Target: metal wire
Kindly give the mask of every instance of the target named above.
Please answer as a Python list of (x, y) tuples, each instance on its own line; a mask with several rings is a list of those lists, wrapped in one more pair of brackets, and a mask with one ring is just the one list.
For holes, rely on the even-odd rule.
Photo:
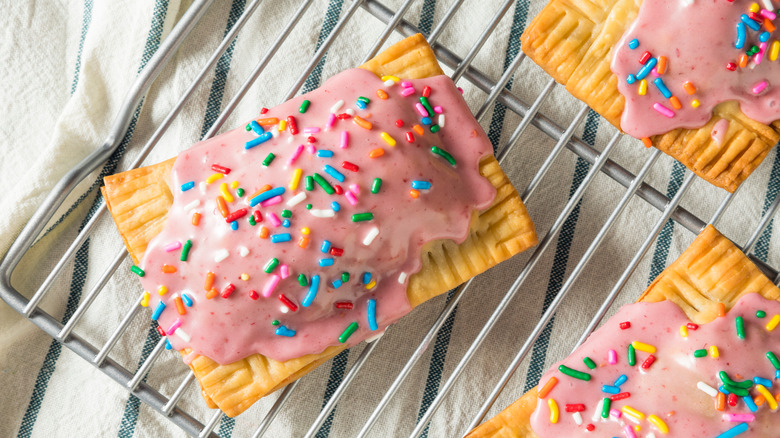
[[(475, 113), (481, 123), (497, 102), (520, 116), (521, 120), (497, 154), (502, 164), (531, 125), (556, 142), (523, 192), (523, 198), (527, 203), (565, 148), (592, 165), (584, 180), (572, 195), (489, 318), (412, 432), (413, 437), (421, 434), (468, 364), (545, 252), (569, 215), (597, 176), (603, 173), (627, 189), (555, 297), (469, 425), (469, 430), (483, 419), (571, 288), (630, 201), (637, 197), (661, 211), (661, 215), (639, 249), (582, 334), (578, 344), (597, 326), (619, 294), (666, 222), (671, 218), (696, 234), (707, 223), (678, 205), (695, 178), (690, 172), (672, 200), (643, 180), (661, 154), (656, 150), (651, 152), (638, 174), (634, 175), (609, 157), (621, 136), (616, 133), (601, 151), (574, 135), (589, 110), (584, 104), (566, 127), (559, 126), (539, 111), (556, 86), (552, 78), (529, 105), (506, 87), (526, 59), (522, 53), (515, 57), (498, 80), (493, 80), (474, 66), (473, 62), (513, 4), (511, 0), (502, 3), (463, 59), (437, 41), (451, 21), (462, 9), (463, 0), (455, 0), (440, 19), (428, 39), (440, 61), (453, 69), (453, 81), (465, 80), (487, 95)], [(131, 92), (104, 146), (67, 175), (53, 190), (17, 239), (0, 265), (0, 297), (64, 345), (88, 360), (153, 408), (165, 415), (191, 436), (217, 436), (213, 431), (224, 416), (216, 411), (203, 423), (176, 406), (196, 379), (190, 371), (168, 399), (144, 381), (164, 349), (164, 340), (160, 341), (134, 373), (116, 363), (110, 356), (112, 350), (139, 312), (140, 297), (134, 301), (104, 345), (99, 348), (79, 337), (77, 326), (127, 255), (124, 247), (117, 253), (64, 326), (39, 307), (40, 302), (54, 287), (57, 278), (105, 215), (105, 204), (101, 205), (29, 300), (10, 285), (11, 274), (29, 247), (70, 191), (113, 150), (127, 126), (130, 114), (147, 88), (213, 0), (194, 1), (163, 44)], [(394, 32), (407, 36), (418, 30), (403, 17), (415, 0), (407, 0), (395, 11), (374, 0), (353, 0), (292, 85), (284, 100), (294, 96), (360, 8), (386, 26), (364, 59), (372, 58)], [(226, 34), (193, 81), (136, 156), (130, 167), (138, 167), (161, 138), (260, 4), (261, 0), (253, 0)], [(360, 430), (358, 436), (366, 436), (434, 340), (444, 323), (473, 284), (473, 278), (456, 289), (415, 350)], [(295, 28), (314, 0), (303, 0), (256, 66), (232, 97), (204, 137), (208, 138), (216, 134)], [(310, 426), (306, 436), (314, 436), (382, 341), (378, 340), (366, 346)], [(255, 430), (253, 437), (260, 437), (266, 432), (297, 386), (297, 380), (285, 388)], [(780, 196), (767, 209), (743, 249), (750, 252), (780, 206)], [(736, 192), (725, 197), (709, 222), (718, 222), (736, 196)], [(757, 264), (776, 280), (780, 280), (778, 272), (757, 260)]]

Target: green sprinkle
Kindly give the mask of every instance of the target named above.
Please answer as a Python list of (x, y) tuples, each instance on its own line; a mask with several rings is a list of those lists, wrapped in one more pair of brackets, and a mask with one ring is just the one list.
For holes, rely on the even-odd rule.
[(766, 316), (766, 312), (762, 310), (758, 310), (756, 313), (756, 317), (759, 318), (765, 318)]
[(435, 124), (430, 127), (430, 132), (435, 133), (436, 133), (440, 130), (440, 126), (437, 124)]
[(278, 320), (274, 320), (270, 323), (274, 326), (278, 326), (280, 323), (280, 321)]
[(256, 223), (255, 219), (253, 215), (249, 215), (248, 221), (251, 226), (255, 226), (256, 224)]
[(708, 356), (706, 355), (708, 354), (706, 349), (699, 349), (694, 351), (694, 357), (696, 358), (700, 358)]
[(739, 339), (745, 339), (745, 334), (743, 317), (742, 316), (738, 316), (735, 320), (736, 324), (736, 329)]
[(747, 380), (739, 382), (732, 380), (725, 371), (719, 371), (718, 375), (723, 384), (738, 388), (744, 389), (748, 389), (752, 387), (754, 383), (750, 380)]
[(312, 204), (307, 204), (306, 207), (307, 210), (311, 210), (313, 206)]
[(352, 221), (354, 222), (358, 222), (372, 220), (373, 218), (373, 213), (369, 212), (364, 212), (366, 213), (361, 213), (353, 214), (352, 217)]
[(356, 331), (358, 327), (358, 323), (356, 322), (352, 322), (339, 337), (338, 339), (340, 343), (345, 343), (352, 334)]
[(270, 273), (279, 265), (279, 261), (277, 258), (273, 258), (267, 262), (264, 268), (264, 272), (271, 274)]
[(780, 359), (771, 351), (766, 352), (766, 356), (775, 368), (776, 370), (780, 370)]
[(187, 261), (188, 256), (191, 248), (192, 246), (192, 242), (191, 240), (187, 240), (183, 246), (181, 252), (180, 261)]
[(447, 160), (452, 166), (456, 166), (456, 161), (452, 155), (448, 152), (447, 151), (436, 146), (432, 146), (431, 151), (435, 154), (440, 156)]
[(583, 360), (583, 361), (589, 369), (594, 369), (596, 368), (596, 364), (595, 363), (591, 358), (587, 357), (586, 356)]
[(267, 167), (268, 166), (272, 163), (275, 158), (275, 154), (271, 153), (269, 153), (263, 161), (262, 164)]
[(729, 392), (734, 394), (739, 397), (744, 397), (749, 395), (749, 391), (746, 389), (740, 388), (732, 385), (726, 384), (723, 385), (723, 388)]
[(378, 193), (381, 188), (382, 184), (382, 179), (380, 178), (374, 178), (371, 189), (371, 193), (376, 194)]
[(591, 381), (591, 375), (587, 373), (575, 370), (568, 367), (564, 365), (559, 365), (558, 369), (561, 373), (574, 378), (585, 381)]
[(302, 286), (308, 286), (308, 282), (306, 276), (303, 274), (299, 274), (298, 279), (299, 284)]
[(251, 127), (248, 123), (246, 126), (246, 131), (251, 131)]
[(635, 349), (633, 345), (629, 344), (628, 351), (628, 362), (629, 366), (634, 366), (636, 363), (636, 354)]
[(292, 212), (290, 210), (286, 209), (281, 211), (281, 216), (285, 218), (289, 218), (292, 216)]
[(350, 278), (350, 274), (347, 272), (343, 272), (341, 278), (342, 282), (344, 283), (348, 282)]
[(305, 113), (308, 109), (310, 105), (311, 102), (308, 100), (304, 100), (299, 108), (299, 113)]
[(331, 186), (329, 182), (326, 180), (319, 174), (315, 172), (313, 176), (314, 181), (324, 189), (326, 193), (330, 195), (335, 193), (335, 189)]
[(236, 189), (236, 193), (239, 197), (243, 197), (245, 193), (245, 190), (242, 188), (238, 188)]
[(145, 275), (145, 271), (139, 267), (135, 265), (132, 265), (130, 269), (131, 271), (140, 277), (144, 277)]
[(361, 96), (357, 98), (357, 100), (362, 102), (369, 105), (370, 101), (368, 98)]
[(429, 102), (427, 98), (423, 96), (421, 96), (419, 100), (422, 105), (426, 110), (428, 112), (428, 116), (432, 119), (435, 115), (435, 113)]
[(603, 401), (601, 414), (602, 418), (608, 418), (610, 409), (611, 409), (611, 399), (609, 398), (604, 398)]
[(314, 188), (313, 178), (312, 177), (307, 175), (304, 179), (305, 185), (305, 189), (308, 191), (312, 191)]

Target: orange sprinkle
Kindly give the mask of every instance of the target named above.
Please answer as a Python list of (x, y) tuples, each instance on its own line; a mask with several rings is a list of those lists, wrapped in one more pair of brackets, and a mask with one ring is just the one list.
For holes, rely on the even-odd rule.
[(742, 54), (739, 59), (739, 65), (741, 68), (745, 68), (747, 66), (749, 58), (747, 54)]
[(720, 411), (724, 411), (725, 409), (726, 397), (722, 392), (718, 392), (718, 394), (716, 398), (716, 402), (715, 406), (716, 410)]
[(772, 22), (772, 21), (766, 18), (764, 18), (763, 24), (767, 31), (771, 33), (772, 32), (776, 29), (776, 27)]
[(262, 186), (259, 190), (249, 197), (249, 199), (252, 199), (257, 196), (261, 194), (266, 191), (270, 190), (272, 188), (270, 185), (266, 184), (267, 185)]
[(778, 393), (775, 397), (776, 401), (780, 402), (780, 392), (778, 392)]
[(262, 239), (267, 239), (269, 235), (269, 230), (264, 226), (261, 227), (261, 228), (259, 237)]
[(659, 56), (658, 58), (658, 62), (656, 68), (656, 72), (660, 75), (664, 74), (666, 69), (667, 63), (667, 58), (664, 56)]
[(682, 108), (682, 106), (679, 100), (676, 96), (673, 96), (669, 98), (669, 100), (673, 108), (678, 110)]
[(279, 123), (279, 119), (275, 117), (270, 117), (272, 118), (264, 118), (258, 119), (256, 120), (258, 124), (263, 125), (274, 125), (278, 123)]
[(177, 272), (177, 268), (173, 266), (165, 264), (162, 267), (162, 272), (165, 273), (173, 273)]
[(548, 395), (549, 393), (554, 387), (558, 382), (557, 378), (553, 376), (546, 382), (544, 386), (539, 389), (537, 395), (538, 398), (542, 399)]
[(718, 303), (718, 317), (723, 317), (726, 315), (726, 311), (725, 304), (723, 303)]
[(687, 81), (683, 83), (683, 87), (686, 92), (689, 95), (693, 95), (696, 91), (696, 87), (689, 81)]
[(182, 315), (186, 314), (186, 310), (184, 306), (184, 304), (181, 298), (182, 297), (177, 296), (174, 300), (177, 310), (177, 312), (181, 315)]
[(766, 398), (762, 395), (759, 394), (759, 395), (754, 398), (754, 402), (757, 406), (761, 406), (766, 402)]
[(305, 249), (308, 245), (309, 241), (310, 240), (306, 237), (301, 236), (298, 242), (298, 246)]
[(214, 273), (209, 271), (206, 275), (206, 281), (205, 279), (204, 289), (205, 291), (209, 291), (213, 286), (215, 277)]
[(219, 295), (219, 291), (215, 288), (212, 287), (207, 293), (206, 296), (206, 298), (210, 300), (211, 299)]
[(652, 147), (652, 142), (650, 138), (648, 137), (644, 137), (641, 139), (644, 145), (648, 148)]
[(373, 129), (372, 128), (372, 124), (368, 121), (364, 119), (359, 116), (354, 116), (353, 121), (354, 123), (362, 128), (369, 130)]
[(223, 217), (227, 217), (229, 213), (228, 207), (227, 207), (225, 199), (220, 195), (221, 196), (217, 196), (216, 200), (217, 204), (217, 207), (220, 213)]
[(417, 199), (419, 196), (419, 191), (415, 189), (411, 189), (409, 193), (412, 198)]
[(376, 158), (381, 157), (385, 153), (384, 149), (380, 148), (378, 148), (371, 151), (370, 150), (369, 157), (372, 158)]
[(388, 98), (388, 94), (383, 90), (382, 89), (378, 89), (376, 92), (377, 95), (380, 99), (385, 100)]
[(192, 225), (194, 226), (198, 226), (200, 221), (201, 215), (200, 213), (194, 212), (192, 218)]
[(418, 124), (417, 124), (413, 126), (413, 130), (419, 135), (423, 135), (424, 133), (424, 129)]

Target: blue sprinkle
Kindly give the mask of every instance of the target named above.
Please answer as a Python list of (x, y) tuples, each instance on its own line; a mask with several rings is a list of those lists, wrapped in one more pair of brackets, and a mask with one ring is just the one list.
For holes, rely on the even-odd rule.
[(759, 409), (753, 400), (752, 397), (748, 396), (741, 397), (747, 406), (751, 412), (755, 412)]
[(168, 339), (166, 339), (166, 341), (165, 346), (166, 350), (170, 350), (172, 349), (172, 345), (170, 343)]
[(639, 46), (639, 42), (637, 38), (633, 39), (628, 43), (629, 48), (633, 50), (635, 49)]
[(185, 293), (183, 293), (182, 292), (181, 297), (184, 303), (187, 307), (192, 307), (193, 303), (192, 299)]
[(323, 240), (322, 244), (320, 249), (322, 253), (326, 253), (327, 254), (330, 249), (332, 243), (327, 240)]
[(282, 221), (282, 226), (285, 228), (289, 228), (291, 224), (289, 220), (287, 219), (286, 219)]
[(636, 80), (641, 80), (645, 78), (657, 64), (657, 58), (650, 58), (639, 71), (636, 76)]
[(728, 391), (722, 384), (718, 389), (719, 391), (726, 395), (730, 395), (730, 391)]
[(166, 304), (162, 301), (160, 301), (153, 312), (152, 316), (151, 317), (152, 320), (157, 321), (157, 320), (163, 311), (166, 307)]
[(260, 203), (268, 199), (284, 194), (286, 188), (282, 187), (278, 187), (269, 190), (258, 195), (250, 200), (250, 207), (254, 207)]
[(714, 438), (733, 438), (749, 430), (748, 424), (743, 422), (720, 434)]
[(615, 381), (614, 386), (619, 387), (627, 381), (627, 377), (626, 375), (622, 375)]
[(317, 295), (320, 279), (319, 275), (313, 275), (311, 279), (309, 289), (304, 299), (301, 303), (303, 307), (309, 307)]
[(282, 233), (278, 234), (274, 234), (270, 236), (272, 244), (273, 243), (278, 243), (287, 242), (291, 240), (291, 236), (290, 233)]
[(332, 282), (333, 289), (337, 289), (342, 286), (343, 282), (341, 280), (337, 279)]
[(336, 212), (340, 211), (341, 207), (339, 203), (335, 201), (332, 201), (331, 206), (331, 207), (335, 213)]
[(771, 380), (763, 378), (757, 376), (753, 378), (753, 382), (756, 384), (760, 384), (766, 387), (767, 388), (771, 388), (773, 384)]
[(626, 80), (628, 84), (633, 84), (636, 82), (636, 78), (633, 74), (629, 74)]
[(368, 302), (367, 313), (369, 326), (372, 331), (378, 330), (378, 326), (376, 320), (376, 303), (375, 299), (369, 299)]
[(357, 107), (361, 109), (366, 109), (367, 106), (365, 102), (361, 101), (357, 101), (356, 104)]
[(325, 258), (319, 259), (319, 266), (324, 267), (332, 266), (334, 263), (334, 258), (330, 257), (331, 258)]
[(777, 369), (775, 375), (775, 379), (776, 379), (780, 380), (780, 369)]
[(620, 388), (616, 387), (618, 386), (603, 385), (602, 388), (602, 392), (612, 394), (616, 394), (620, 393)]
[(672, 96), (672, 94), (665, 84), (661, 78), (654, 78), (653, 83), (659, 90), (664, 97), (668, 99)]
[(334, 156), (334, 155), (333, 151), (325, 149), (321, 149), (317, 151), (316, 156), (322, 158), (329, 158)]
[(338, 181), (343, 183), (345, 180), (345, 176), (337, 170), (331, 166), (326, 164), (323, 168), (323, 171)]
[(255, 147), (269, 140), (273, 137), (271, 132), (270, 131), (262, 134), (258, 137), (245, 143), (245, 149), (247, 150)]
[(761, 26), (760, 25), (760, 24), (753, 20), (747, 15), (743, 13), (740, 17), (741, 21), (747, 26), (754, 31), (759, 31)]
[(760, 34), (759, 35), (759, 40), (760, 42), (764, 42), (768, 41), (770, 37), (770, 33), (766, 31), (765, 31)]
[(194, 181), (190, 181), (181, 185), (181, 191), (184, 192), (189, 190), (192, 189), (195, 185)]
[(415, 189), (427, 190), (431, 188), (431, 183), (427, 181), (414, 180), (413, 182), (412, 180), (412, 188)]
[(427, 126), (432, 124), (432, 122), (431, 118), (427, 117), (423, 117), (421, 121), (422, 124)]
[(367, 284), (370, 283), (371, 279), (372, 276), (370, 272), (364, 272), (362, 276), (362, 280), (363, 284)]
[(238, 222), (236, 221), (232, 221), (230, 224), (232, 230), (234, 230), (234, 231), (238, 229)]
[(285, 326), (282, 325), (277, 328), (276, 329), (274, 333), (280, 336), (291, 337), (295, 336), (296, 332), (295, 330), (290, 329)]
[(737, 38), (735, 42), (735, 48), (742, 49), (744, 46), (747, 35), (746, 29), (744, 23), (737, 23)]
[(250, 126), (253, 131), (258, 135), (262, 135), (265, 131), (264, 130), (258, 122), (254, 120), (250, 122)]

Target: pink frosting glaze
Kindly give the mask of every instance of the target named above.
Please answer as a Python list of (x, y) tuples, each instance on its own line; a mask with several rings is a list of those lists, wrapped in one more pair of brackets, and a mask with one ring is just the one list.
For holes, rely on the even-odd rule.
[[(177, 158), (172, 175), (174, 199), (164, 230), (151, 241), (139, 266), (147, 273), (141, 280), (150, 297), (149, 307), (156, 308), (161, 298), (167, 306), (157, 320), (165, 331), (178, 321), (182, 325), (168, 338), (174, 349), (190, 348), (224, 365), (256, 353), (281, 361), (319, 352), (332, 345), (340, 345), (339, 336), (355, 321), (359, 327), (345, 342), (349, 346), (373, 336), (411, 310), (406, 292), (410, 276), (421, 269), (421, 246), (437, 239), (465, 240), (473, 211), (488, 208), (495, 197), (495, 189), (479, 172), (479, 159), (493, 151), (489, 141), (451, 80), (445, 76), (409, 81), (416, 91), (404, 98), (402, 84), (388, 85), (366, 70), (352, 69), (331, 78), (318, 89), (273, 108), (259, 118), (295, 119), (299, 133), (279, 132), (279, 125), (265, 126), (274, 138), (247, 150), (244, 145), (259, 135), (241, 127), (195, 145)], [(433, 122), (445, 125), (435, 134), (426, 126), (422, 136), (412, 128), (423, 120), (415, 106), (425, 85), (431, 87), (430, 104), (442, 107), (446, 118), (433, 117)], [(236, 220), (236, 231), (216, 208), (221, 183), (227, 183), (234, 202), (226, 202), (230, 213), (248, 208), (248, 214)], [(264, 185), (286, 188), (282, 196), (250, 208), (250, 197)], [(315, 182), (313, 191), (305, 190), (305, 177), (317, 173), (344, 192), (329, 195)], [(221, 292), (231, 283), (236, 289), (226, 299), (219, 295), (208, 300), (204, 288), (207, 272), (215, 273), (214, 287)], [(307, 308), (302, 305), (310, 288), (299, 285), (298, 275), (304, 274), (310, 285), (314, 275), (321, 276), (316, 296)], [(195, 303), (180, 316), (174, 299), (186, 293)], [(369, 329), (367, 309), (370, 298), (375, 300), (378, 330)], [(276, 243), (260, 237), (262, 226), (272, 235), (289, 233), (291, 241)], [(231, 169), (224, 177), (208, 184), (204, 181), (214, 173), (213, 163)], [(186, 261), (180, 261), (181, 250), (165, 251), (189, 240), (193, 243)], [(421, 189), (417, 199), (410, 196), (412, 181), (429, 181), (430, 189)], [(435, 144), (453, 155), (456, 166), (431, 151)], [(346, 112), (352, 112), (373, 124), (370, 130), (357, 125)], [(303, 176), (296, 191), (290, 188), (294, 169), (302, 169)], [(372, 212), (372, 220), (352, 222), (352, 214)], [(324, 240), (344, 253), (335, 255), (321, 250)], [(343, 183), (323, 170), (327, 164), (344, 176)], [(264, 271), (267, 262), (275, 257), (280, 263), (270, 274)], [(248, 220), (256, 209), (264, 219), (253, 227)], [(363, 111), (356, 104), (358, 96), (368, 97), (371, 101)], [(283, 293), (298, 309), (292, 312), (278, 297)], [(282, 210), (290, 210), (289, 228), (275, 224), (285, 220)], [(375, 195), (371, 190), (375, 178), (382, 178), (381, 189)], [(338, 288), (333, 285), (345, 271), (350, 278)], [(296, 332), (292, 337), (275, 334), (279, 327)], [(397, 142), (394, 147), (379, 136), (384, 131)], [(369, 151), (382, 148), (385, 155), (369, 159)], [(234, 181), (246, 192), (241, 198), (230, 184)], [(175, 267), (176, 273), (162, 273), (163, 264)], [(199, 225), (192, 225), (193, 211), (201, 214)], [(262, 164), (270, 152), (276, 157), (267, 167)], [(310, 240), (305, 249), (297, 244), (302, 236)], [(377, 97), (377, 89), (383, 89), (389, 97), (385, 100)], [(305, 113), (298, 112), (304, 100), (311, 101)], [(179, 187), (191, 181), (196, 185), (186, 192)], [(333, 258), (332, 266), (320, 266), (320, 260)], [(346, 169), (344, 160), (359, 167), (357, 171)], [(372, 273), (368, 286), (362, 280), (364, 272)], [(169, 291), (161, 297), (157, 291), (162, 284)], [(350, 303), (353, 308), (336, 308), (336, 303)], [(317, 156), (323, 151), (332, 151), (333, 157)], [(302, 193), (307, 199), (291, 205)], [(369, 234), (377, 234), (369, 244), (365, 241)], [(339, 109), (333, 106), (340, 100), (345, 101)], [(329, 213), (334, 217), (314, 217)]]
[[(768, 390), (777, 396), (780, 381), (775, 378), (778, 372), (766, 356), (768, 350), (780, 355), (780, 328), (770, 332), (765, 328), (774, 315), (780, 314), (780, 302), (765, 299), (757, 294), (747, 294), (725, 316), (688, 331), (687, 337), (681, 336), (680, 327), (690, 322), (679, 307), (669, 300), (657, 303), (638, 303), (626, 306), (597, 330), (565, 360), (556, 364), (539, 380), (542, 386), (554, 375), (559, 381), (544, 399), (539, 399), (531, 420), (533, 430), (541, 437), (603, 436), (625, 436), (625, 426), (640, 426), (637, 437), (647, 437), (652, 433), (657, 437), (715, 437), (740, 423), (726, 420), (723, 414), (751, 414), (756, 417), (748, 425), (751, 437), (777, 436), (778, 412), (765, 403), (753, 414), (741, 398), (734, 407), (727, 405), (723, 412), (715, 409), (715, 398), (697, 387), (700, 381), (715, 389), (720, 387), (719, 371), (725, 371), (731, 379), (741, 381), (759, 376), (774, 383)], [(619, 419), (611, 416), (607, 419), (601, 417), (602, 399), (612, 395), (602, 391), (602, 385), (612, 385), (622, 374), (628, 378), (619, 388), (621, 393), (630, 393), (630, 398), (611, 402), (611, 408), (622, 413)], [(646, 370), (641, 367), (651, 353), (636, 350), (637, 362), (633, 367), (628, 365), (627, 348), (634, 340), (656, 347), (655, 360)], [(590, 374), (590, 382), (566, 376), (557, 369), (561, 365)], [(580, 413), (583, 423), (577, 426), (573, 414), (566, 411), (565, 404), (585, 404), (585, 410)], [(555, 425), (551, 423), (548, 401), (551, 397), (560, 407), (560, 419)], [(717, 346), (719, 356), (694, 357), (694, 351), (712, 346)], [(664, 434), (648, 420), (649, 415), (657, 415), (668, 427), (670, 433)], [(621, 411), (626, 405), (644, 414), (646, 418), (636, 421)], [(739, 315), (744, 319), (745, 340), (738, 339), (735, 320)], [(607, 357), (611, 349), (618, 351), (618, 363), (610, 366)], [(582, 361), (589, 356), (598, 366), (591, 371)], [(620, 329), (621, 322), (630, 322), (630, 328)], [(754, 386), (749, 392), (753, 398), (759, 393)], [(757, 309), (766, 312), (766, 317), (758, 318)], [(588, 424), (596, 427), (592, 432), (587, 431)]]
[[(759, 34), (767, 30), (762, 26), (759, 32), (747, 29), (747, 39), (742, 50), (735, 48), (737, 33), (736, 27), (742, 14), (747, 14), (752, 1), (742, 0), (643, 0), (638, 16), (614, 50), (611, 68), (618, 78), (618, 90), (626, 98), (621, 120), (621, 129), (632, 136), (639, 138), (665, 133), (677, 128), (699, 128), (711, 119), (713, 107), (722, 102), (736, 99), (745, 115), (766, 125), (780, 118), (780, 61), (771, 61), (769, 55), (773, 42), (778, 40), (778, 31), (772, 32), (759, 64), (754, 56), (745, 68), (736, 67), (736, 72), (726, 69), (727, 63), (739, 64), (739, 57), (754, 45), (759, 46)], [(663, 55), (668, 59), (666, 71), (660, 77), (668, 88), (680, 101), (682, 109), (674, 109), (653, 83), (656, 77), (653, 73), (647, 75), (647, 92), (645, 96), (638, 95), (639, 81), (629, 85), (627, 79), (629, 74), (637, 74), (642, 66), (639, 59), (647, 50), (655, 59)], [(674, 117), (666, 117), (652, 107), (656, 102), (673, 111)], [(696, 92), (690, 96), (682, 86), (687, 80), (696, 87)], [(768, 85), (756, 95), (753, 88), (766, 80)], [(640, 42), (636, 49), (630, 49), (629, 42), (635, 38)], [(694, 98), (700, 102), (698, 109), (691, 106)]]

